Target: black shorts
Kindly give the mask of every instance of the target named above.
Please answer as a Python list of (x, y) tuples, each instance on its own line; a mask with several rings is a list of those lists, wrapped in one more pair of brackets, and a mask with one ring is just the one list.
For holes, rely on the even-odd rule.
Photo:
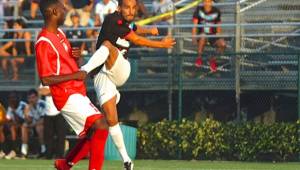
[(207, 40), (210, 44), (210, 45), (215, 46), (217, 41), (221, 38), (215, 37), (208, 37)]
[[(221, 39), (223, 38), (215, 37), (206, 37), (207, 43), (208, 41), (210, 45), (215, 46), (217, 41), (220, 39)], [(210, 36), (215, 35), (217, 34), (215, 34), (208, 34), (209, 36), (212, 35)], [(200, 39), (199, 37), (198, 42)], [(204, 34), (199, 34), (202, 35)]]

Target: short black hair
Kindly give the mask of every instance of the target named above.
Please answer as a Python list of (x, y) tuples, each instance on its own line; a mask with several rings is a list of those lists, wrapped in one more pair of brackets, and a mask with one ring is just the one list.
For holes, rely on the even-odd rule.
[(25, 22), (24, 23), (23, 19), (18, 19), (14, 21), (16, 22), (14, 23), (16, 23), (22, 27), (23, 28), (27, 28), (27, 26)]
[(41, 0), (39, 4), (41, 14), (43, 15), (44, 19), (47, 19), (49, 17), (47, 13), (47, 11), (49, 7), (58, 3), (59, 3), (59, 0)]
[(11, 91), (8, 95), (8, 100), (17, 100), (18, 99), (18, 95), (16, 91)]
[(13, 19), (9, 19), (11, 20), (6, 20), (7, 26), (7, 27), (11, 29), (12, 27), (13, 29), (14, 21)]
[(33, 94), (37, 96), (38, 94), (37, 90), (33, 89), (31, 89), (27, 92), (27, 96), (33, 95)]

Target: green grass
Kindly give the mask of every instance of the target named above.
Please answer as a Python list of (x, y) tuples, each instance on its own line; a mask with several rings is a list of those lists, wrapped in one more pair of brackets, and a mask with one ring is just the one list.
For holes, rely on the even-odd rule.
[[(219, 161), (179, 161), (171, 160), (173, 161), (161, 160), (134, 160), (135, 166), (135, 170), (300, 170), (300, 162), (294, 163), (257, 163), (241, 162)], [(44, 160), (0, 160), (0, 170), (52, 170), (54, 169), (52, 165), (54, 161)], [(122, 170), (122, 161), (106, 161), (103, 170)], [(87, 170), (88, 161), (84, 160), (77, 165), (72, 169), (76, 170)]]

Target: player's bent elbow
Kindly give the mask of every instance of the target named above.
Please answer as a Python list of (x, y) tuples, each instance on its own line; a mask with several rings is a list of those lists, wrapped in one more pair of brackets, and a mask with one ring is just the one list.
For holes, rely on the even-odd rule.
[(41, 78), (42, 85), (45, 86), (49, 86), (50, 84), (50, 82), (48, 78)]

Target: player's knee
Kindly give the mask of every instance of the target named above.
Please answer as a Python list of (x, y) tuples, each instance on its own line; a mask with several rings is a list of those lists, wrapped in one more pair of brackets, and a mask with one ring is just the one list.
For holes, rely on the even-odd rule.
[(112, 127), (110, 126), (116, 126), (114, 125), (118, 124), (118, 120), (113, 118), (107, 118), (107, 119), (108, 126)]
[(99, 118), (101, 119), (97, 119), (94, 123), (94, 125), (93, 125), (95, 129), (107, 129), (108, 128), (108, 124), (105, 118)]

